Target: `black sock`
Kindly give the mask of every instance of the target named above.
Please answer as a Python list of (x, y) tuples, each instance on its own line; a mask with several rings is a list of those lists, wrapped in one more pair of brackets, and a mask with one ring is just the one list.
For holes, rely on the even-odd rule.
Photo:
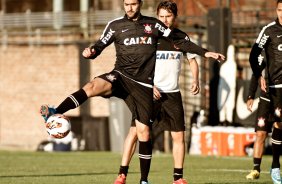
[(282, 138), (282, 130), (275, 128), (274, 127), (272, 134), (272, 149), (273, 155), (272, 164), (272, 168), (280, 168), (280, 164), (279, 160), (281, 148)]
[(174, 168), (174, 174), (173, 172), (174, 181), (179, 180), (177, 179), (183, 178), (183, 168)]
[(141, 178), (140, 182), (143, 181), (148, 181), (148, 176), (150, 168), (152, 155), (152, 144), (150, 140), (146, 142), (143, 142), (139, 141), (139, 158), (140, 162)]
[(83, 103), (88, 99), (88, 97), (86, 93), (83, 89), (81, 89), (76, 92), (72, 94), (63, 101), (56, 109), (56, 113), (62, 114), (66, 112), (71, 109), (73, 109), (79, 106)]
[(263, 159), (259, 158), (253, 158), (253, 161), (254, 165), (253, 170), (257, 170), (259, 173), (260, 171), (261, 160)]
[(130, 166), (120, 166), (119, 173), (120, 174), (124, 174), (126, 177), (128, 172), (129, 167)]

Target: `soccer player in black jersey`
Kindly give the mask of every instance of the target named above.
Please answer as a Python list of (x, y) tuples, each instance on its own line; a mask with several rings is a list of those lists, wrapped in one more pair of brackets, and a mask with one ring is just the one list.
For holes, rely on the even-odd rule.
[(224, 59), (224, 56), (218, 53), (210, 52), (194, 44), (184, 32), (178, 32), (175, 34), (170, 34), (171, 32), (162, 22), (155, 18), (144, 16), (139, 12), (142, 6), (142, 0), (123, 0), (125, 16), (121, 17), (109, 22), (99, 40), (92, 46), (83, 50), (82, 55), (88, 59), (94, 59), (108, 46), (112, 43), (115, 43), (116, 53), (116, 60), (114, 70), (108, 73), (96, 77), (88, 83), (81, 89), (72, 94), (68, 97), (56, 108), (52, 108), (47, 105), (43, 105), (40, 110), (41, 114), (46, 121), (51, 114), (58, 113), (62, 114), (71, 109), (76, 108), (89, 98), (97, 96), (108, 97), (114, 96), (123, 99), (127, 104), (132, 114), (132, 119), (136, 125), (137, 135), (139, 143), (139, 155), (141, 174), (140, 183), (147, 184), (152, 154), (152, 146), (149, 137), (149, 126), (152, 115), (153, 107), (153, 82), (156, 54), (157, 43), (159, 38), (166, 38), (173, 42), (179, 48), (206, 57), (211, 57), (219, 60)]
[[(271, 121), (269, 116), (270, 110), (270, 103), (269, 94), (261, 90), (260, 91), (259, 103), (258, 106), (256, 120), (255, 124), (256, 138), (254, 145), (253, 160), (253, 169), (246, 177), (246, 179), (250, 180), (259, 179), (260, 173), (260, 167), (263, 154), (264, 150), (264, 144), (267, 136), (270, 131), (271, 133), (272, 125), (272, 121)], [(250, 82), (248, 97), (247, 104), (247, 109), (252, 113), (252, 109), (256, 92), (259, 84), (258, 85), (258, 80), (256, 79), (254, 75), (252, 75)], [(263, 56), (259, 55), (259, 61), (262, 71), (265, 67), (265, 63), (263, 60)], [(264, 80), (263, 77), (262, 80)]]
[[(277, 0), (277, 8), (276, 6), (277, 19), (264, 27), (261, 31), (250, 53), (250, 58), (249, 58), (252, 69), (255, 76), (258, 80), (260, 82), (261, 88), (264, 92), (269, 92), (271, 104), (271, 110), (273, 114), (275, 123), (272, 134), (272, 145), (273, 157), (271, 169), (271, 177), (274, 183), (281, 183), (280, 168), (280, 161), (279, 161), (281, 149), (282, 141), (282, 0)], [(265, 81), (262, 76), (259, 68), (258, 57), (263, 50), (265, 51), (266, 61), (266, 71), (268, 79), (268, 88)]]

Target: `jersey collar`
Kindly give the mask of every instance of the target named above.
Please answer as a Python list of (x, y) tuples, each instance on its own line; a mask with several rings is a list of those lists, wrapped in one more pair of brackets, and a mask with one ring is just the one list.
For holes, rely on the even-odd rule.
[[(144, 17), (141, 13), (140, 13), (136, 21), (138, 21)], [(124, 18), (129, 21), (134, 21), (132, 19), (128, 19), (126, 14), (125, 13)]]

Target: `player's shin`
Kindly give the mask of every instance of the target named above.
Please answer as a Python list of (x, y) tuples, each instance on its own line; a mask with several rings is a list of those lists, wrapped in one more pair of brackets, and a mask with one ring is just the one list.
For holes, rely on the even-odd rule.
[(150, 140), (149, 140), (145, 142), (139, 141), (139, 157), (140, 163), (141, 177), (141, 181), (148, 181), (148, 176), (150, 169), (152, 154), (152, 144)]

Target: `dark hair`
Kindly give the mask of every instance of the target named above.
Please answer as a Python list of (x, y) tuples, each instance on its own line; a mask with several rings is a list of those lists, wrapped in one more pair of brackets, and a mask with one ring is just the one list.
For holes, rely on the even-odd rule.
[(165, 0), (161, 2), (160, 2), (157, 8), (157, 14), (159, 14), (159, 10), (162, 9), (164, 9), (168, 11), (169, 12), (173, 13), (175, 17), (179, 14), (178, 13), (177, 4), (171, 0)]
[(282, 0), (277, 0), (277, 4), (280, 3), (282, 3)]

